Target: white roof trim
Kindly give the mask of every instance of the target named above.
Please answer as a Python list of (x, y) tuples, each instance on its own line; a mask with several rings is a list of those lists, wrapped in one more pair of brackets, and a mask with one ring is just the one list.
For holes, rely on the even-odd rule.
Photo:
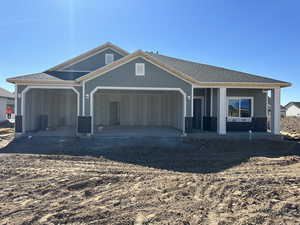
[(114, 62), (103, 67), (98, 69), (98, 70), (92, 72), (81, 77), (76, 79), (78, 81), (88, 81), (93, 79), (108, 72), (117, 68), (132, 61), (137, 58), (141, 58), (150, 63), (169, 73), (186, 82), (190, 84), (191, 84), (196, 81), (194, 79), (187, 75), (183, 76), (183, 75), (177, 73), (177, 71), (170, 67), (158, 62), (150, 56), (144, 52), (140, 50), (139, 50), (135, 52)]

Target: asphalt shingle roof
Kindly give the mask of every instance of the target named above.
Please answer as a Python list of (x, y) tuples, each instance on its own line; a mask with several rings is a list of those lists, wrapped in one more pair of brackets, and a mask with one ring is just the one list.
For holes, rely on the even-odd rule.
[[(245, 82), (254, 83), (278, 83), (289, 84), (286, 82), (260, 76), (237, 71), (214, 66), (193, 62), (171, 57), (153, 53), (146, 52), (155, 59), (164, 64), (180, 72), (182, 72), (196, 80), (202, 82), (218, 82), (227, 83), (237, 82), (241, 83)], [(81, 77), (89, 73), (87, 72), (79, 72), (57, 71), (46, 71), (42, 73), (31, 74), (17, 77), (11, 79), (25, 80), (52, 81), (71, 81)]]
[(13, 93), (10, 92), (0, 87), (0, 97), (10, 98), (14, 98), (14, 97)]
[(282, 81), (281, 81), (260, 76), (232, 70), (214, 66), (188, 61), (171, 57), (153, 53), (147, 53), (156, 59), (165, 64), (172, 67), (177, 70), (186, 74), (201, 82), (248, 82), (269, 83), (287, 83)]
[(287, 107), (293, 104), (294, 105), (299, 108), (300, 108), (300, 102), (290, 102), (284, 107)]
[(12, 78), (10, 79), (27, 80), (31, 80), (50, 81), (62, 81), (62, 80), (66, 81), (70, 80), (68, 81), (74, 80), (88, 73), (89, 72), (75, 72), (57, 71), (45, 71), (47, 72), (31, 74), (27, 75), (20, 76)]

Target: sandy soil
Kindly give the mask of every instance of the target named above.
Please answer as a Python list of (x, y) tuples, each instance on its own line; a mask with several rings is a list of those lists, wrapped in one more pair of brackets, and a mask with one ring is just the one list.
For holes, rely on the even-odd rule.
[(281, 119), (281, 125), (282, 129), (281, 130), (285, 132), (288, 132), (292, 134), (296, 134), (294, 133), (300, 134), (300, 118), (292, 117), (286, 117)]
[(2, 148), (9, 144), (14, 137), (14, 129), (13, 127), (14, 125), (8, 122), (5, 122), (0, 124), (0, 148)]
[(194, 143), (179, 140), (161, 139), (111, 139), (91, 140), (40, 138), (22, 138), (15, 140), (0, 151), (0, 224), (151, 224), (210, 224), (214, 225), (237, 224), (300, 224), (300, 143), (284, 141), (243, 140), (204, 140)]

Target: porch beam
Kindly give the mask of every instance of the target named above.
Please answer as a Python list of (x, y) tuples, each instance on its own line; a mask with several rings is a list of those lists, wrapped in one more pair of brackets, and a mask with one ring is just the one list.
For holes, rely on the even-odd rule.
[(226, 133), (226, 105), (227, 88), (223, 87), (221, 87), (220, 89), (219, 87), (218, 98), (218, 134), (223, 135), (227, 134)]

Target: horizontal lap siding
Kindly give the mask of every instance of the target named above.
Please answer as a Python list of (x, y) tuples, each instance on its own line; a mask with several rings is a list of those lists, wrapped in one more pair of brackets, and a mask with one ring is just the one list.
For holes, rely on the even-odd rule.
[[(186, 93), (187, 97), (192, 95), (192, 85), (175, 76), (146, 61), (142, 58), (137, 58), (132, 61), (125, 64), (117, 68), (95, 78), (86, 82), (85, 87), (85, 92), (88, 94), (92, 92), (95, 88), (100, 87), (122, 87), (155, 88), (179, 88)], [(145, 63), (145, 76), (135, 76), (135, 63)], [(90, 99), (85, 99), (85, 109), (86, 115), (90, 115)], [(187, 105), (186, 109), (187, 115), (191, 115), (191, 101), (187, 101)]]

